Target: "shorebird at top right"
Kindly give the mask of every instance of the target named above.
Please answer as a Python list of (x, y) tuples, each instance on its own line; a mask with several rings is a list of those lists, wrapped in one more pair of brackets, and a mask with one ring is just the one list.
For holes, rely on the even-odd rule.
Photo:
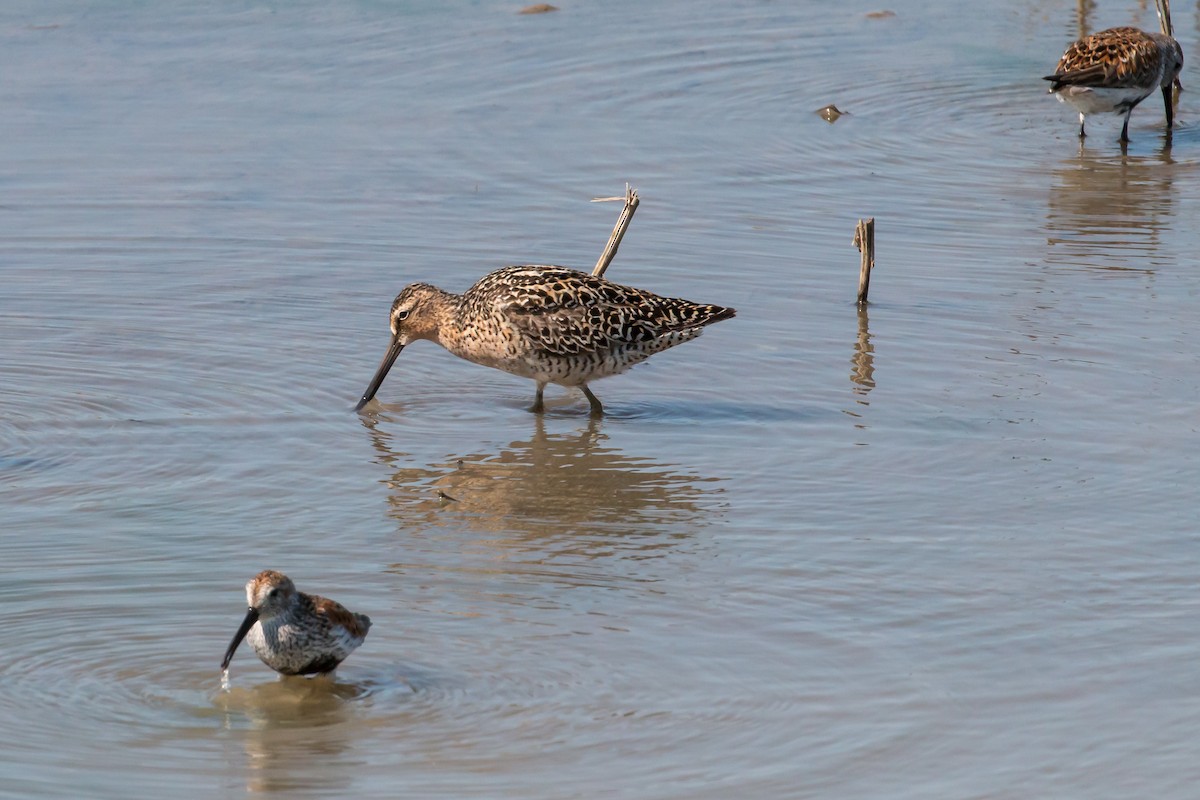
[(1183, 65), (1182, 49), (1174, 37), (1168, 0), (1155, 0), (1162, 33), (1151, 33), (1132, 27), (1117, 27), (1094, 33), (1075, 42), (1067, 48), (1054, 73), (1043, 78), (1052, 82), (1050, 92), (1076, 109), (1080, 118), (1079, 138), (1085, 137), (1084, 119), (1088, 113), (1124, 113), (1124, 120), (1120, 141), (1127, 144), (1129, 119), (1133, 108), (1157, 89), (1162, 89), (1168, 136), (1172, 130), (1175, 102), (1174, 89), (1183, 90), (1178, 77)]

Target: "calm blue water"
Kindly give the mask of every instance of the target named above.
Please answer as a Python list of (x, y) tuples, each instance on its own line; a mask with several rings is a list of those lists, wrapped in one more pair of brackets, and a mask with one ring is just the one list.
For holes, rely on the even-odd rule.
[[(1128, 152), (1118, 148), (1119, 118), (1094, 119), (1081, 149), (1074, 112), (1045, 95), (1044, 76), (1080, 29), (1075, 2), (1013, 2), (968, 15), (958, 3), (689, 2), (567, 4), (554, 14), (518, 15), (519, 3), (7, 3), (0, 11), (0, 412), (0, 597), (8, 611), (0, 673), (0, 795), (19, 798), (168, 796), (642, 798), (1193, 798), (1200, 775), (1195, 488), (1200, 482), (1197, 230), (1200, 142), (1193, 91), (1185, 92), (1170, 143), (1156, 96), (1134, 111)], [(593, 423), (580, 396), (551, 387), (545, 417), (528, 414), (532, 383), (457, 360), (427, 342), (406, 349), (367, 415), (350, 411), (385, 350), (390, 298), (417, 279), (460, 292), (488, 270), (510, 263), (594, 264), (620, 208), (590, 199), (621, 194), (630, 181), (643, 200), (608, 277), (662, 293), (737, 307), (738, 318), (595, 388), (610, 414)], [(372, 634), (329, 683), (278, 680), (243, 647), (223, 691), (218, 663), (244, 612), (243, 583), (268, 566), (373, 618)], [(875, 216), (878, 261), (868, 313), (857, 313), (854, 223)], [(1099, 3), (1083, 26), (1155, 25), (1152, 8)], [(1198, 64), (1196, 8), (1173, 11), (1189, 65)], [(814, 112), (830, 102), (850, 113), (831, 126)]]

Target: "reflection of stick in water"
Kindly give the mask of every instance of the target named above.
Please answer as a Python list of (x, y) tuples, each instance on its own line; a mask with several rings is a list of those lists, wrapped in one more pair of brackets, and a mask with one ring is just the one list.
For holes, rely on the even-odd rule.
[(627, 184), (624, 198), (617, 197), (609, 198), (594, 198), (592, 202), (605, 202), (623, 199), (625, 204), (616, 224), (603, 252), (594, 269), (592, 275), (601, 278), (615, 256), (633, 215), (640, 201), (636, 191)]
[(870, 336), (868, 314), (866, 304), (861, 304), (858, 308), (858, 333), (851, 362), (852, 368), (850, 376), (851, 380), (855, 385), (854, 392), (860, 395), (864, 395), (868, 393), (876, 386), (873, 375), (874, 363), (873, 347)]
[(874, 250), (874, 217), (864, 221), (860, 219), (856, 227), (853, 243), (859, 250), (861, 255), (860, 276), (857, 300), (859, 304), (866, 303), (869, 289), (870, 273), (874, 266), (875, 255)]

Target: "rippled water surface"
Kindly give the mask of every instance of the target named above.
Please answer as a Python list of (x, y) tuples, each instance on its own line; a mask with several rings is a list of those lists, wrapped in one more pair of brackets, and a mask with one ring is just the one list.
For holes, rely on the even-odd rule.
[[(1051, 2), (1006, 1), (966, 15), (960, 2), (587, 2), (532, 16), (507, 3), (17, 3), (0, 8), (0, 333), (0, 559), (6, 620), (0, 666), (0, 795), (15, 797), (186, 797), (857, 798), (1193, 798), (1200, 783), (1197, 558), (1200, 129), (1194, 92), (1185, 92), (1170, 142), (1156, 94), (1134, 112), (1127, 152), (1118, 147), (1119, 119), (1096, 117), (1081, 148), (1074, 113), (1045, 94), (1044, 76), (1080, 28), (1154, 24), (1152, 4)], [(427, 342), (408, 347), (367, 413), (351, 411), (384, 351), (391, 296), (415, 279), (458, 290), (506, 263), (594, 264), (619, 209), (590, 198), (620, 194), (630, 181), (643, 201), (608, 277), (664, 293), (737, 307), (738, 317), (596, 389), (610, 414), (590, 421), (582, 397), (551, 386), (545, 416), (529, 414), (532, 383), (457, 360)], [(244, 611), (243, 583), (267, 566), (374, 618), (370, 637), (331, 680), (279, 680), (243, 646), (224, 691), (217, 664)], [(855, 220), (875, 216), (878, 262), (868, 312), (856, 311)], [(1173, 10), (1193, 86), (1200, 15), (1187, 4)], [(814, 112), (829, 102), (850, 113), (831, 125)]]

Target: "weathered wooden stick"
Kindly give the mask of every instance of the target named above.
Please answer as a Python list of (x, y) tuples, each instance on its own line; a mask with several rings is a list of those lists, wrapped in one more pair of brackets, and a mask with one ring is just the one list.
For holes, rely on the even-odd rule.
[[(640, 201), (636, 191), (627, 184), (624, 200), (625, 204), (606, 246), (592, 273), (593, 276), (602, 277), (607, 268), (615, 256), (633, 215)], [(621, 199), (623, 198), (596, 198), (592, 202), (600, 202)]]
[(864, 222), (861, 218), (857, 224), (853, 244), (859, 249), (861, 256), (860, 275), (857, 302), (862, 305), (867, 302), (871, 272), (874, 266), (875, 256), (874, 233), (874, 218), (869, 218)]

